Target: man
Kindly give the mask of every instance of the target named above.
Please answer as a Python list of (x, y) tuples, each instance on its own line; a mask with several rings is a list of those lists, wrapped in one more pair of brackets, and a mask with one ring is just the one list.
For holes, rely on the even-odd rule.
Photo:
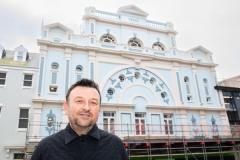
[(120, 139), (116, 136), (99, 129), (96, 124), (99, 114), (101, 101), (101, 97), (98, 85), (94, 82), (87, 79), (83, 79), (77, 82), (70, 87), (66, 95), (66, 99), (64, 103), (64, 109), (69, 119), (69, 123), (64, 130), (43, 139), (39, 144), (35, 150), (32, 156), (31, 160), (127, 160), (128, 156)]

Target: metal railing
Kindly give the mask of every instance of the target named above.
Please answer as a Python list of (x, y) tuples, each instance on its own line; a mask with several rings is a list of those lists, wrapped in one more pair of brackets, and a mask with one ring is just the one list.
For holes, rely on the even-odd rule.
[[(176, 140), (200, 140), (223, 139), (240, 139), (240, 125), (234, 125), (230, 126), (226, 125), (160, 125), (144, 124), (140, 125), (134, 124), (98, 124), (99, 128), (107, 131), (120, 137), (121, 139), (126, 140), (139, 141), (148, 139), (153, 141), (156, 140), (163, 140), (167, 139)], [(43, 138), (57, 132), (62, 129), (64, 129), (67, 124), (68, 123), (56, 122), (50, 125), (40, 124), (40, 122), (30, 122), (29, 127), (27, 133), (27, 142), (38, 142)]]

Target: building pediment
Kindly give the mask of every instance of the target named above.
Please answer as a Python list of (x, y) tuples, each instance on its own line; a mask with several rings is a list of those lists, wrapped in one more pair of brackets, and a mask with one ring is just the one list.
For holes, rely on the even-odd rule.
[(196, 51), (201, 52), (203, 52), (201, 53), (212, 55), (212, 51), (211, 53), (209, 50), (202, 46), (199, 46), (195, 47), (189, 50), (191, 52), (198, 52)]
[(148, 15), (149, 14), (143, 11), (143, 10), (139, 8), (134, 5), (127, 5), (129, 6), (124, 6), (119, 8), (118, 11), (119, 14), (126, 14), (138, 16), (146, 18)]
[(51, 23), (53, 24), (45, 25), (46, 30), (47, 29), (56, 29), (61, 30), (67, 32), (73, 32), (73, 31), (64, 25), (60, 23)]

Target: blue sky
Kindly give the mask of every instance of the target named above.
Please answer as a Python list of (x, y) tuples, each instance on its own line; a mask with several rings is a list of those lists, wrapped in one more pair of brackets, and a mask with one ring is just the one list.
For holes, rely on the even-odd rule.
[(202, 45), (213, 53), (213, 60), (218, 66), (216, 70), (219, 81), (240, 74), (240, 66), (239, 62), (240, 58), (240, 45), (239, 41), (240, 33), (240, 12), (239, 8), (240, 4), (240, 0), (155, 0), (74, 0), (0, 0), (0, 44), (4, 46), (7, 49), (13, 49), (22, 44), (31, 52), (39, 52), (36, 40), (40, 35), (40, 31), (42, 19), (44, 19), (45, 24), (57, 22), (62, 23), (72, 29), (73, 29), (76, 34), (80, 32), (81, 19), (84, 12), (84, 8), (88, 6), (93, 6), (97, 9), (116, 13), (118, 8), (125, 5), (134, 4), (149, 14), (148, 19), (163, 22), (172, 22), (175, 29), (178, 33), (176, 37), (177, 44), (177, 48), (181, 50), (188, 50), (198, 45)]

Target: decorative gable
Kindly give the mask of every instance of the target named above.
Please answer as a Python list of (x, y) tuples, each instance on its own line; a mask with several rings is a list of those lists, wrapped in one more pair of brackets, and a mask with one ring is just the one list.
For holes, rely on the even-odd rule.
[(202, 46), (199, 46), (195, 47), (191, 49), (188, 51), (192, 56), (193, 58), (197, 59), (198, 62), (201, 62), (212, 63), (212, 52), (211, 52), (207, 49)]
[(146, 18), (148, 15), (149, 14), (143, 11), (143, 10), (139, 8), (134, 5), (128, 5), (126, 6), (121, 7), (118, 9), (118, 13), (121, 14), (126, 14), (131, 15), (138, 16)]
[(209, 50), (202, 46), (198, 46), (193, 48), (189, 51), (196, 52), (200, 52), (205, 54), (212, 55), (212, 51), (211, 53)]
[(63, 32), (67, 32), (72, 33), (73, 31), (67, 27), (60, 23), (52, 23), (54, 24), (50, 24), (43, 27), (48, 30), (52, 30), (56, 29), (57, 30), (61, 30)]

